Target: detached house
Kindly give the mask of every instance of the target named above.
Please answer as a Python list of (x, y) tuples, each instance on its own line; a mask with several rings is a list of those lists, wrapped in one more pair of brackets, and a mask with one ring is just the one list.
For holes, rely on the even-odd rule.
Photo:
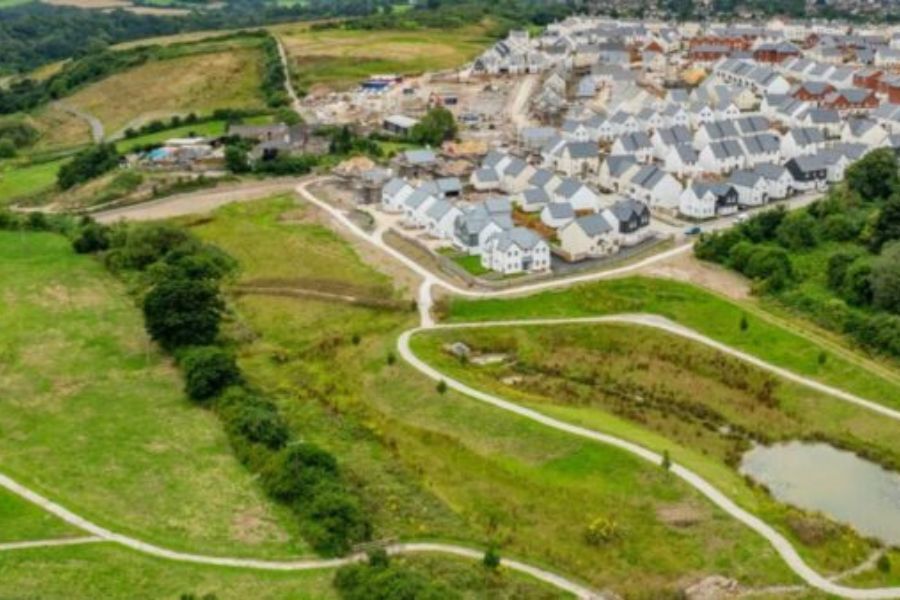
[(874, 120), (865, 118), (847, 119), (841, 133), (841, 142), (860, 143), (872, 147), (882, 145), (887, 138), (888, 132)]
[(754, 171), (741, 170), (733, 172), (727, 181), (737, 192), (739, 205), (751, 207), (760, 206), (768, 202), (768, 187), (767, 183), (759, 174)]
[(786, 159), (813, 154), (825, 146), (825, 140), (824, 135), (821, 129), (810, 127), (798, 127), (790, 130), (781, 138), (781, 156)]
[(511, 205), (507, 199), (499, 198), (491, 198), (482, 203), (468, 209), (458, 216), (455, 222), (454, 231), (454, 243), (458, 248), (467, 252), (472, 255), (477, 255), (481, 253), (488, 239), (493, 235), (512, 228)]
[(783, 166), (773, 163), (764, 163), (756, 166), (753, 170), (758, 175), (766, 182), (768, 199), (772, 200), (783, 199), (794, 193), (794, 183), (793, 176)]
[(487, 241), (481, 254), (481, 262), (483, 267), (506, 275), (519, 273), (542, 272), (550, 270), (550, 248), (546, 241), (532, 230), (520, 227), (516, 227), (509, 230), (493, 234)]
[(720, 174), (729, 172), (735, 169), (743, 167), (746, 162), (746, 156), (742, 144), (737, 140), (731, 139), (710, 143), (699, 152), (698, 163), (703, 172)]
[(598, 178), (599, 185), (603, 188), (615, 192), (620, 192), (628, 185), (631, 175), (639, 168), (637, 162), (634, 157), (626, 155), (609, 155), (601, 166)]
[(651, 207), (663, 210), (673, 211), (677, 209), (680, 195), (682, 191), (682, 186), (675, 177), (654, 165), (644, 165), (631, 177), (630, 190), (632, 196), (642, 201)]
[(403, 212), (405, 200), (413, 193), (414, 188), (408, 184), (405, 180), (398, 178), (393, 178), (382, 187), (381, 206), (386, 212), (397, 213)]
[(638, 162), (647, 163), (652, 160), (654, 148), (649, 136), (643, 132), (638, 132), (623, 135), (614, 142), (611, 149), (611, 154), (618, 155), (633, 155)]
[(585, 259), (609, 255), (618, 250), (618, 238), (614, 225), (610, 223), (601, 212), (572, 220), (558, 231), (560, 247), (569, 261), (577, 261)]
[(699, 167), (698, 163), (699, 157), (698, 153), (693, 146), (682, 144), (671, 149), (664, 158), (664, 167), (667, 172), (677, 175), (679, 177), (684, 178), (696, 175), (699, 171)]
[(611, 213), (614, 218), (621, 245), (630, 246), (641, 242), (650, 234), (649, 227), (651, 216), (649, 208), (643, 203), (633, 199), (626, 199), (615, 202), (605, 213), (608, 221), (613, 221), (606, 213)]
[(452, 239), (455, 231), (455, 224), (458, 217), (462, 214), (461, 210), (446, 200), (438, 200), (432, 204), (425, 212), (425, 227), (428, 234), (440, 239)]
[(555, 152), (550, 155), (551, 164), (557, 170), (569, 176), (586, 176), (591, 173), (597, 173), (599, 165), (599, 148), (595, 142), (566, 142)]

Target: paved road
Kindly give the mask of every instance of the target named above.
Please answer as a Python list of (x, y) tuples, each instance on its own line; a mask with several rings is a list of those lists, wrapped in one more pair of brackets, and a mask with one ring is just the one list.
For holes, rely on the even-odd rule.
[[(280, 571), (297, 571), (330, 569), (366, 560), (366, 554), (360, 553), (337, 559), (306, 559), (282, 561), (200, 555), (171, 550), (108, 530), (76, 514), (20, 484), (6, 475), (0, 474), (0, 486), (74, 526), (89, 533), (89, 537), (14, 543), (17, 547), (5, 548), (8, 550), (47, 546), (59, 546), (80, 543), (113, 542), (145, 554), (180, 562), (257, 570)], [(595, 600), (603, 596), (586, 587), (555, 573), (508, 558), (502, 558), (501, 563), (504, 567), (527, 574), (583, 599)], [(484, 556), (484, 551), (454, 544), (409, 542), (390, 545), (386, 549), (389, 554), (430, 553), (448, 554), (478, 560)]]
[[(418, 358), (410, 348), (410, 338), (418, 332), (428, 330), (512, 326), (532, 326), (577, 323), (621, 322), (654, 327), (699, 341), (780, 374), (784, 370), (738, 351), (725, 347), (713, 340), (654, 315), (617, 315), (579, 319), (552, 319), (432, 325), (405, 331), (398, 340), (398, 352), (402, 358), (421, 373), (436, 381), (443, 381), (451, 388), (472, 398), (547, 426), (564, 432), (619, 448), (656, 465), (661, 464), (662, 455), (630, 441), (553, 418), (533, 410), (476, 389), (442, 373)], [(883, 588), (861, 589), (842, 586), (812, 569), (783, 535), (759, 518), (742, 508), (698, 474), (679, 464), (673, 463), (671, 472), (689, 484), (721, 509), (765, 538), (793, 571), (810, 586), (842, 598), (859, 599), (877, 599), (900, 598), (900, 588)], [(805, 378), (791, 374), (795, 381), (805, 382)], [(809, 381), (817, 389), (826, 388), (817, 382)], [(843, 393), (829, 388), (833, 392)]]
[(119, 221), (138, 221), (155, 220), (187, 215), (207, 213), (229, 203), (253, 201), (266, 196), (292, 191), (303, 179), (299, 178), (284, 178), (253, 181), (170, 196), (134, 205), (95, 212), (92, 216), (99, 222), (108, 223)]

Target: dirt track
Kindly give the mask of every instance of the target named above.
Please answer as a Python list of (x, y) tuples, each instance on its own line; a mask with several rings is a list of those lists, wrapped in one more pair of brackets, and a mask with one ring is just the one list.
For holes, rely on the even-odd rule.
[(172, 196), (144, 203), (97, 212), (93, 216), (100, 223), (110, 223), (123, 220), (132, 221), (156, 220), (192, 214), (202, 214), (233, 202), (245, 202), (280, 193), (291, 193), (304, 178), (285, 178), (259, 181), (254, 181)]

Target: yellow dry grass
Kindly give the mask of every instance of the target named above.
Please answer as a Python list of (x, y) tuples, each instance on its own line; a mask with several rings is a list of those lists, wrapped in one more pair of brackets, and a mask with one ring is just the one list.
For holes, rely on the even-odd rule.
[(29, 123), (36, 127), (41, 134), (35, 147), (36, 150), (64, 149), (90, 143), (92, 141), (90, 128), (86, 121), (52, 105), (48, 105), (35, 112), (29, 119)]
[(261, 55), (257, 49), (239, 49), (225, 52), (186, 56), (149, 63), (107, 78), (80, 91), (66, 99), (67, 103), (96, 117), (103, 123), (107, 136), (115, 135), (127, 126), (135, 126), (152, 119), (193, 112), (201, 114), (220, 108), (250, 109), (264, 108), (265, 104), (260, 91)]
[(306, 86), (319, 84), (338, 89), (345, 88), (369, 75), (380, 72), (394, 72), (407, 75), (456, 67), (465, 63), (481, 52), (492, 41), (486, 35), (484, 26), (480, 25), (454, 30), (391, 31), (311, 30), (307, 27), (293, 24), (272, 28), (282, 41), (291, 60), (297, 81)]

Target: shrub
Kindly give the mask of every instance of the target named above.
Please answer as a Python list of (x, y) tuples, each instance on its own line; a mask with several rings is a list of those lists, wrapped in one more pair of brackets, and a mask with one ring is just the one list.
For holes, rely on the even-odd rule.
[(584, 536), (586, 543), (592, 546), (601, 546), (610, 542), (619, 537), (620, 533), (618, 523), (614, 520), (604, 516), (600, 516), (591, 521), (585, 530)]
[(859, 227), (852, 219), (845, 215), (841, 214), (833, 214), (827, 216), (824, 220), (821, 226), (821, 231), (824, 238), (831, 241), (849, 241), (855, 238), (859, 235)]
[(193, 251), (199, 246), (199, 242), (184, 229), (173, 225), (158, 223), (150, 223), (119, 226), (112, 229), (110, 239), (112, 250), (106, 259), (108, 265), (112, 268), (143, 270), (176, 250), (184, 252)]
[(342, 600), (455, 600), (461, 597), (457, 592), (442, 584), (430, 581), (417, 572), (396, 566), (385, 567), (356, 564), (340, 568), (334, 577), (334, 586)]
[(100, 252), (109, 248), (110, 244), (109, 228), (96, 222), (92, 221), (81, 227), (76, 238), (72, 241), (73, 249), (78, 253), (83, 254)]
[(370, 539), (372, 530), (370, 522), (361, 509), (356, 498), (336, 485), (325, 485), (317, 489), (311, 504), (303, 507), (306, 519), (303, 524), (307, 539), (316, 550), (326, 555), (339, 555), (347, 553), (354, 544)]
[(875, 306), (896, 314), (900, 314), (900, 241), (885, 246), (881, 255), (873, 261), (869, 280), (872, 294), (872, 299)]
[(799, 250), (813, 247), (817, 244), (816, 233), (816, 221), (807, 211), (797, 211), (787, 215), (778, 226), (776, 230), (776, 237), (779, 243), (786, 248), (793, 250)]
[(64, 190), (102, 175), (118, 166), (120, 158), (114, 145), (108, 144), (101, 144), (80, 152), (69, 162), (61, 166), (57, 175), (57, 182), (60, 188)]
[(868, 154), (848, 167), (846, 171), (845, 178), (849, 190), (857, 194), (865, 201), (879, 201), (887, 198), (898, 189), (897, 160), (891, 149), (879, 149)]
[(239, 370), (233, 357), (227, 352), (215, 346), (191, 348), (183, 352), (179, 359), (184, 373), (186, 394), (191, 398), (198, 401), (205, 401), (219, 394), (228, 387), (239, 382), (241, 378)]
[(878, 559), (877, 563), (877, 567), (880, 572), (885, 573), (890, 573), (892, 568), (890, 557), (884, 552)]
[(500, 566), (502, 560), (498, 549), (492, 545), (486, 551), (481, 562), (486, 569), (495, 570)]
[(290, 437), (289, 428), (272, 402), (240, 387), (231, 387), (220, 397), (217, 406), (230, 435), (237, 436), (251, 443), (260, 444), (271, 450), (278, 450), (284, 447)]
[(772, 290), (782, 289), (792, 278), (793, 271), (790, 259), (786, 251), (782, 248), (772, 246), (762, 245), (757, 247), (748, 260), (746, 268), (744, 272), (747, 276), (757, 280), (763, 281), (766, 288)]
[(855, 261), (859, 254), (854, 252), (838, 251), (829, 256), (826, 269), (827, 286), (834, 291), (838, 291), (843, 287), (847, 271), (850, 265)]
[(848, 303), (859, 306), (866, 306), (871, 304), (872, 300), (872, 290), (870, 278), (871, 278), (872, 267), (869, 261), (866, 257), (859, 257), (852, 263), (847, 268), (842, 287), (842, 295)]
[(11, 158), (15, 157), (17, 153), (17, 149), (15, 145), (11, 140), (5, 139), (0, 139), (0, 159), (5, 158)]
[(436, 389), (439, 394), (445, 394), (448, 388), (446, 381), (442, 380), (440, 380), (437, 385)]
[(314, 493), (317, 486), (336, 481), (339, 475), (338, 464), (333, 455), (313, 444), (304, 442), (286, 448), (277, 455), (267, 469), (262, 481), (271, 495), (280, 500), (287, 502), (293, 502), (303, 499), (309, 499)]
[(222, 310), (224, 306), (216, 286), (207, 282), (197, 282), (182, 278), (175, 278), (162, 281), (155, 285), (146, 296), (143, 303), (145, 326), (148, 332), (163, 348), (170, 350), (186, 346), (203, 346), (213, 342), (218, 333)]

